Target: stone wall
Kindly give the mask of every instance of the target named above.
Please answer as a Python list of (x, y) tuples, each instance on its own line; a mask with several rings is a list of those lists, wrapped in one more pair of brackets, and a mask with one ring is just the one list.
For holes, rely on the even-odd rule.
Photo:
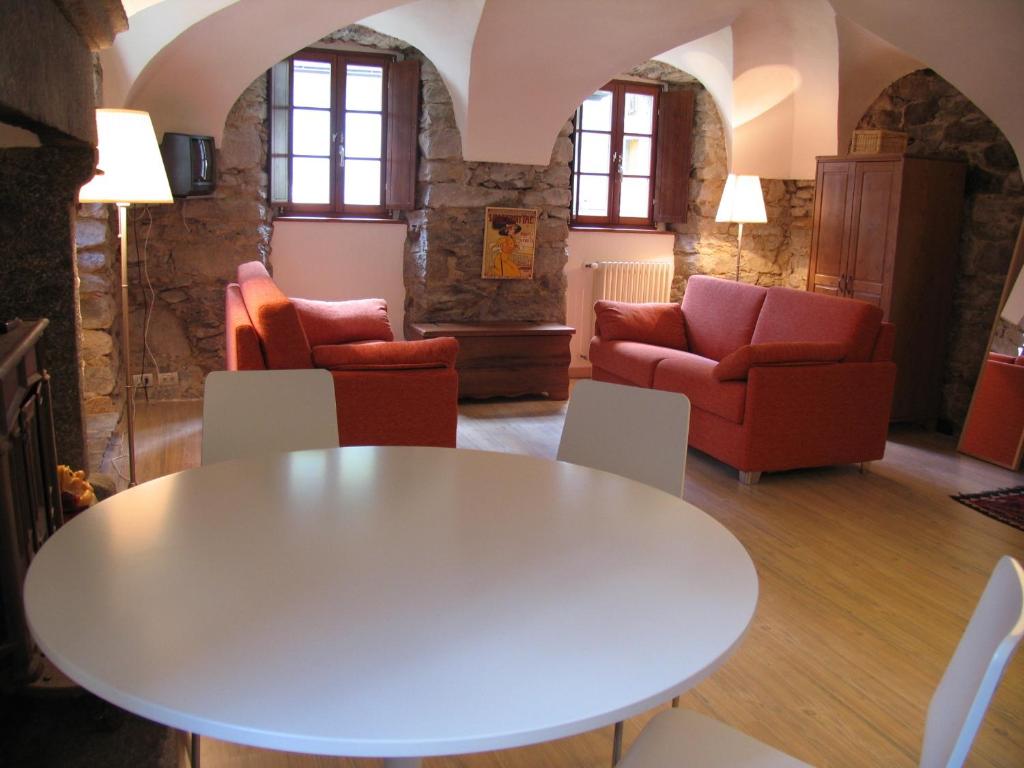
[(1017, 159), (1008, 141), (991, 121), (961, 93), (931, 70), (920, 70), (905, 76), (888, 87), (869, 108), (857, 127), (905, 131), (911, 138), (908, 155), (961, 159), (968, 164), (962, 235), (959, 245), (952, 314), (940, 418), (956, 429), (964, 420), (989, 337), (1024, 212), (1024, 188)]
[(81, 333), (80, 344), (89, 470), (100, 470), (111, 436), (116, 428), (122, 412), (123, 396), (120, 364), (120, 272), (116, 206), (101, 204), (81, 204), (78, 209), (76, 225), (76, 256), (79, 278), (79, 297), (81, 312)]
[[(268, 260), (271, 226), (267, 200), (266, 154), (267, 136), (266, 78), (262, 75), (238, 98), (227, 119), (222, 143), (217, 154), (217, 190), (211, 195), (177, 200), (173, 205), (133, 206), (130, 210), (134, 246), (129, 256), (132, 315), (132, 370), (178, 372), (179, 385), (159, 387), (148, 396), (168, 399), (201, 397), (205, 373), (224, 368), (224, 286), (235, 279), (237, 264), (253, 260)], [(147, 352), (143, 355), (143, 338), (148, 338)]]
[[(554, 144), (550, 165), (542, 166), (464, 162), (450, 95), (433, 65), (424, 59), (421, 68), (422, 102), (419, 139), (420, 155), (416, 210), (408, 213), (409, 229), (405, 255), (406, 313), (407, 321), (464, 322), (487, 321), (564, 322), (570, 183), (571, 125), (564, 126)], [(498, 280), (481, 278), (485, 206), (536, 208), (539, 213), (533, 280)]]
[[(667, 64), (650, 60), (627, 74), (667, 83), (669, 90), (694, 90), (695, 106), (690, 193), (687, 222), (667, 226), (674, 233), (675, 275), (672, 296), (679, 301), (689, 275), (700, 274), (735, 279), (738, 225), (715, 223), (715, 217), (729, 170), (722, 119), (711, 95), (701, 83), (693, 77)], [(814, 191), (814, 180), (776, 180), (762, 179), (768, 223), (745, 225), (740, 276), (741, 281), (764, 285), (780, 285), (803, 289), (806, 285)]]

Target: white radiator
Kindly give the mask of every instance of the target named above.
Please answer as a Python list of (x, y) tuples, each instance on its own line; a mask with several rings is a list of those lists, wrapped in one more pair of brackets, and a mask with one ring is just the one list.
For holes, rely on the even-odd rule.
[[(584, 265), (587, 269), (593, 270), (592, 300), (587, 311), (580, 315), (589, 321), (589, 332), (583, 336), (588, 346), (594, 330), (593, 302), (601, 299), (636, 303), (653, 302), (669, 302), (673, 274), (673, 261), (663, 260), (631, 261), (609, 261), (591, 262)], [(585, 348), (581, 356), (586, 358)]]

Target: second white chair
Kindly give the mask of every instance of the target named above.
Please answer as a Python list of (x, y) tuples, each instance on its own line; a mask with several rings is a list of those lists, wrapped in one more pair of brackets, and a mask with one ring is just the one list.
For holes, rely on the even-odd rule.
[[(1024, 571), (1015, 559), (1003, 556), (997, 564), (929, 705), (919, 765), (923, 768), (959, 768), (965, 761), (995, 690), (1013, 653), (1024, 635)], [(622, 763), (620, 768), (735, 768), (806, 768), (806, 764), (724, 724), (689, 710), (673, 709), (658, 714), (643, 731)]]
[(682, 394), (581, 379), (572, 390), (557, 456), (559, 460), (610, 472), (653, 486), (679, 497), (683, 495), (690, 412), (690, 401)]
[(202, 464), (294, 450), (338, 447), (339, 440), (333, 380), (329, 372), (321, 369), (302, 370), (222, 371), (209, 373), (205, 382), (203, 416)]

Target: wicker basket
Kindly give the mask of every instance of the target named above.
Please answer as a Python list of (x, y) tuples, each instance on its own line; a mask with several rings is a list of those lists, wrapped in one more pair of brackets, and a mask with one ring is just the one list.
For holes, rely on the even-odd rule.
[(905, 151), (908, 143), (908, 134), (901, 132), (882, 130), (854, 130), (850, 146), (850, 154), (901, 153)]

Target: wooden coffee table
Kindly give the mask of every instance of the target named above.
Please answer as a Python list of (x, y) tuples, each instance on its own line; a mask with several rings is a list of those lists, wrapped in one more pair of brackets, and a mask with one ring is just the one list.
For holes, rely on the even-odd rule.
[(544, 393), (552, 400), (566, 400), (569, 393), (570, 340), (575, 331), (572, 327), (551, 323), (408, 323), (405, 335), (411, 340), (450, 336), (460, 341), (456, 365), (459, 375), (459, 397), (480, 398)]

